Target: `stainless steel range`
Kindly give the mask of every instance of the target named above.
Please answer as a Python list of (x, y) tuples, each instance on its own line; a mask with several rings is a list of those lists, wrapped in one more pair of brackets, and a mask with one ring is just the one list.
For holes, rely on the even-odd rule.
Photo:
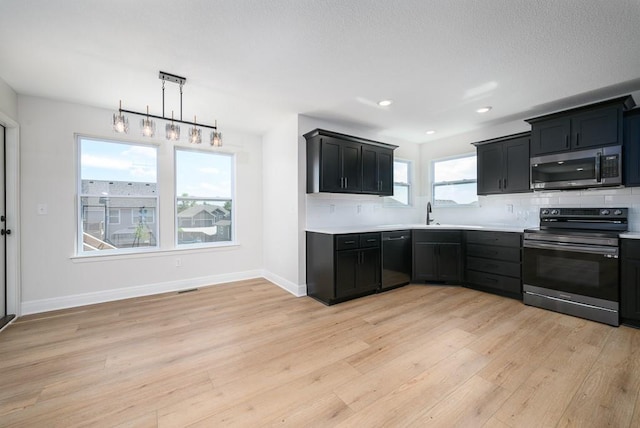
[(523, 299), (525, 304), (539, 307), (617, 326), (619, 322), (619, 233), (628, 230), (628, 208), (541, 208), (540, 213), (540, 228), (525, 230), (524, 239), (523, 270)]

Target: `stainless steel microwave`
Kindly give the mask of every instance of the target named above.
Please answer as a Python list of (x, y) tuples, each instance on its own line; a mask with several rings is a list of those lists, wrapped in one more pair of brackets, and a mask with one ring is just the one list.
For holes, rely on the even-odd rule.
[(535, 157), (530, 159), (531, 178), (531, 190), (543, 190), (574, 189), (622, 185), (622, 146), (609, 146), (601, 148), (569, 152)]

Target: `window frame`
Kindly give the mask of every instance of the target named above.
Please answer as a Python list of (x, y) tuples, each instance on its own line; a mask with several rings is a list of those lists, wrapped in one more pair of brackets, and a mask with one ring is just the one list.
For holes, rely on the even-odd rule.
[[(477, 207), (479, 203), (477, 192), (477, 170), (475, 179), (466, 179), (447, 181), (435, 182), (435, 171), (437, 163), (467, 158), (475, 158), (477, 163), (477, 152), (468, 152), (466, 153), (442, 158), (434, 159), (431, 162), (430, 180), (431, 182), (431, 195), (430, 199), (433, 206), (436, 207), (448, 207), (446, 208), (456, 207), (460, 208), (467, 207)], [(468, 184), (471, 183), (476, 183), (476, 200), (467, 204), (455, 204), (437, 203), (435, 198), (437, 186), (460, 185)]]
[[(155, 185), (156, 190), (154, 195), (110, 195), (109, 197), (122, 199), (139, 197), (147, 199), (155, 199), (155, 207), (154, 211), (158, 211), (161, 203), (159, 176), (160, 176), (159, 145), (152, 143), (147, 143), (118, 139), (110, 137), (97, 137), (80, 134), (75, 134), (75, 143), (76, 159), (75, 163), (76, 171), (76, 224), (75, 257), (98, 257), (141, 253), (156, 252), (161, 249), (161, 233), (158, 220), (154, 224), (153, 232), (155, 235), (155, 245), (96, 250), (84, 250), (84, 242), (83, 237), (84, 225), (83, 208), (82, 199), (86, 197), (90, 198), (105, 196), (95, 194), (83, 193), (82, 188), (82, 141), (90, 141), (124, 145), (128, 146), (150, 148), (154, 149), (156, 154), (155, 161), (155, 172), (156, 176)], [(109, 218), (112, 207), (106, 213), (106, 217)], [(119, 216), (120, 222), (117, 224), (122, 224), (122, 212)], [(159, 219), (159, 213), (154, 219)]]
[[(410, 207), (413, 205), (413, 161), (405, 159), (394, 158), (394, 163), (403, 163), (407, 165), (407, 182), (396, 182), (394, 177), (393, 185), (394, 191), (394, 196), (389, 196), (385, 198), (385, 202), (388, 206), (401, 208)], [(404, 187), (407, 189), (407, 203), (402, 202), (394, 198), (395, 194), (395, 186)], [(394, 166), (394, 172), (395, 170), (395, 164)]]
[[(237, 245), (236, 218), (236, 167), (237, 157), (235, 153), (224, 152), (191, 147), (178, 146), (174, 146), (173, 154), (174, 162), (174, 202), (173, 206), (174, 224), (174, 249), (183, 249), (221, 247)], [(230, 158), (230, 176), (231, 194), (230, 198), (191, 196), (184, 197), (178, 194), (178, 151), (200, 153), (213, 156), (222, 156)], [(231, 211), (230, 240), (221, 241), (186, 243), (179, 243), (179, 234), (181, 226), (178, 210), (178, 203), (181, 201), (192, 201), (197, 202), (201, 201), (212, 202), (231, 202)], [(200, 226), (189, 226), (192, 227), (202, 227)]]

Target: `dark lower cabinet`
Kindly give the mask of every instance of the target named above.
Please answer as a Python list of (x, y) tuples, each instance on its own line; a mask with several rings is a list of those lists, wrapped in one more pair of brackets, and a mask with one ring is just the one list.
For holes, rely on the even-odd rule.
[(467, 231), (465, 235), (466, 247), (466, 272), (465, 285), (471, 288), (515, 298), (522, 300), (521, 258), (522, 254), (522, 234), (511, 232), (479, 231)]
[(412, 238), (413, 246), (413, 280), (418, 281), (424, 281), (457, 283), (462, 280), (462, 243), (460, 231), (439, 231), (413, 230)]
[(380, 233), (376, 232), (356, 234), (340, 234), (336, 235), (312, 232), (307, 232), (307, 295), (329, 305), (376, 292), (380, 288), (381, 268)]
[(375, 290), (379, 287), (380, 281), (380, 252), (378, 247), (374, 249), (352, 250), (337, 251), (335, 255), (336, 261), (336, 270), (335, 293), (338, 299), (360, 294)]
[(621, 315), (623, 323), (630, 324), (640, 328), (640, 240), (623, 239), (621, 246), (621, 292), (620, 296), (621, 300)]

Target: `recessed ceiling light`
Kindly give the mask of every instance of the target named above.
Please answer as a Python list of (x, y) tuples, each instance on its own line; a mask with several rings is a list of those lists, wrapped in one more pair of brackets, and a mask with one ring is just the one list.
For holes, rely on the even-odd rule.
[(482, 107), (476, 110), (477, 113), (484, 113), (488, 112), (493, 108), (490, 106), (484, 106), (486, 107)]
[(392, 100), (382, 100), (378, 102), (378, 105), (384, 107), (390, 106), (393, 102)]
[(430, 130), (426, 131), (427, 136), (428, 135), (432, 135), (436, 133), (436, 131), (434, 130)]

